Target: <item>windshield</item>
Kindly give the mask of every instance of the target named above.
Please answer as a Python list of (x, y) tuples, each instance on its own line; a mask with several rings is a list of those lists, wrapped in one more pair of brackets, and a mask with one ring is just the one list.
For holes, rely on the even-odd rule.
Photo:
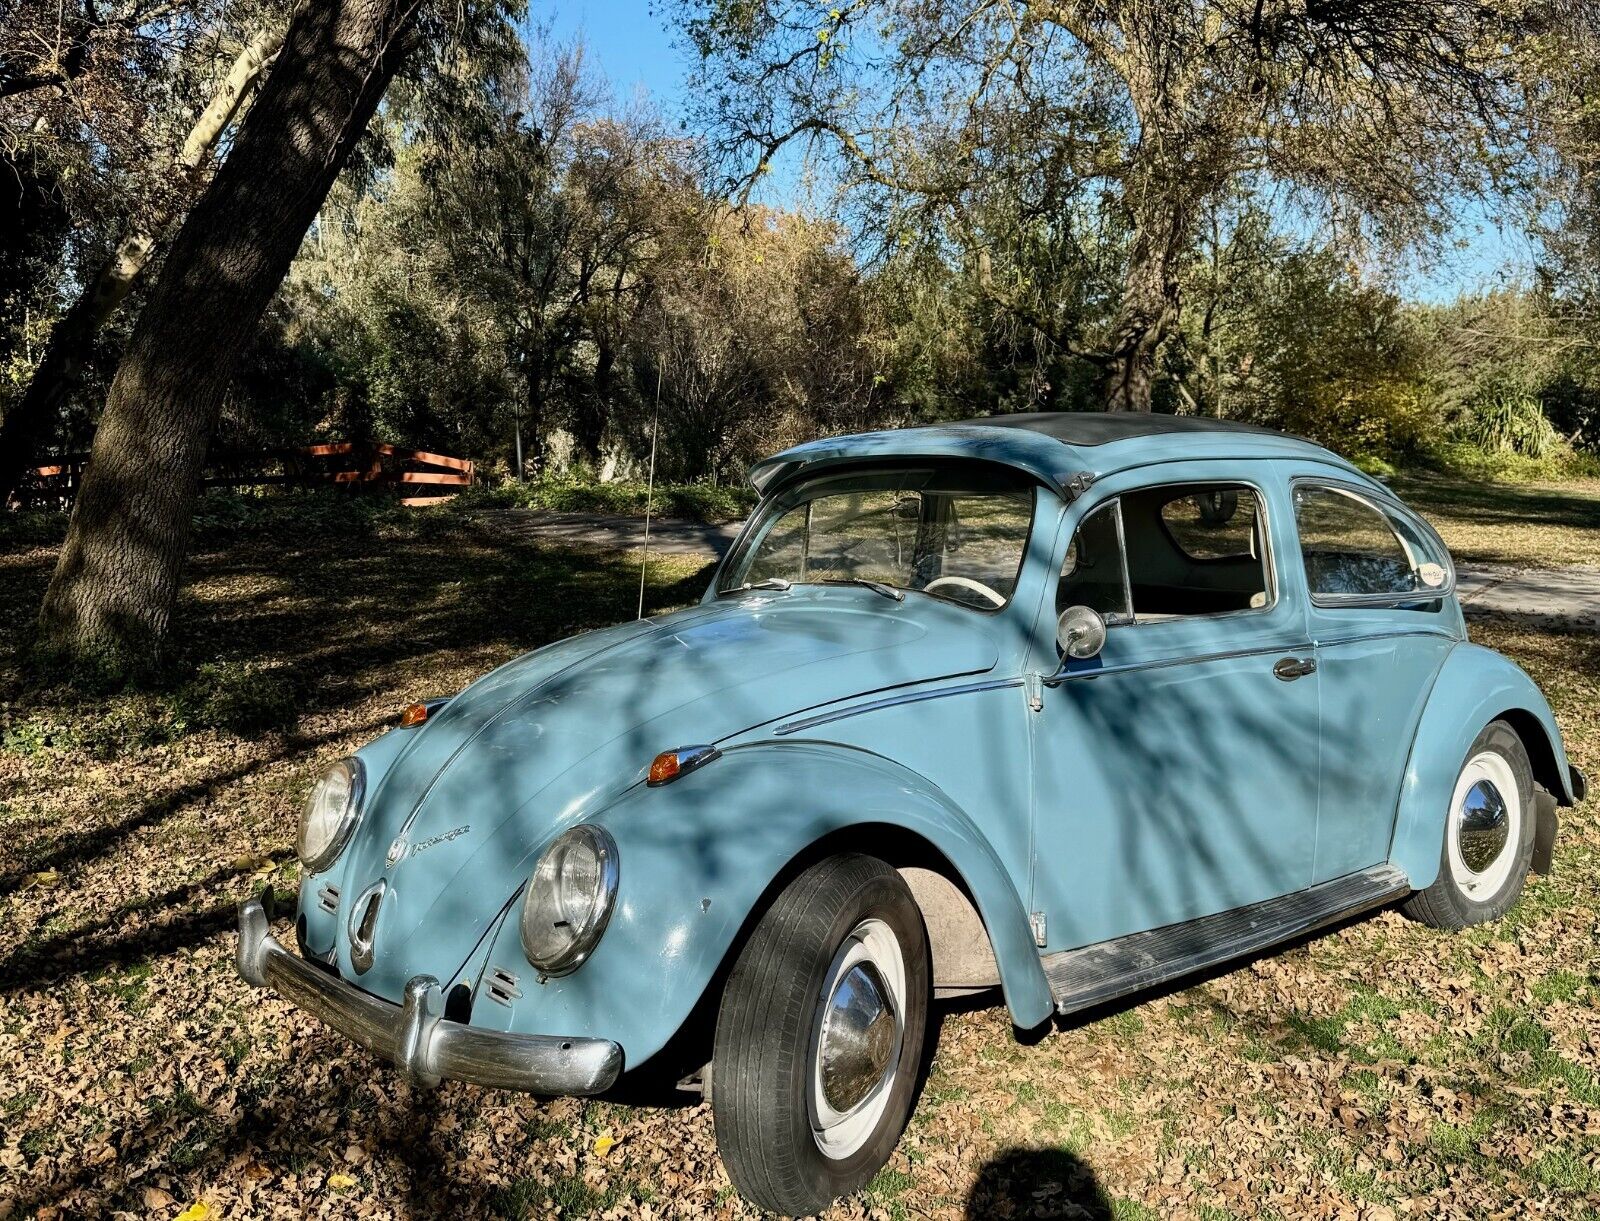
[(924, 593), (985, 611), (1005, 606), (1015, 589), (1034, 508), (1034, 488), (1025, 478), (1002, 470), (923, 470), (862, 473), (812, 480), (763, 504), (756, 525), (724, 571), (718, 592), (729, 594), (747, 586), (837, 582), (869, 582), (895, 590)]

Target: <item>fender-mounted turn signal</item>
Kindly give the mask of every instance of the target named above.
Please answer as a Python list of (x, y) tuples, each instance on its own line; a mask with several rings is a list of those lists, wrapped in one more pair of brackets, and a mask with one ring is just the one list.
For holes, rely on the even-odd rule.
[(652, 787), (663, 785), (720, 757), (721, 751), (710, 745), (695, 745), (662, 752), (653, 759), (648, 769), (647, 784)]
[(414, 702), (405, 706), (399, 720), (399, 727), (404, 728), (410, 728), (421, 724), (427, 720), (431, 712), (431, 708), (429, 702)]

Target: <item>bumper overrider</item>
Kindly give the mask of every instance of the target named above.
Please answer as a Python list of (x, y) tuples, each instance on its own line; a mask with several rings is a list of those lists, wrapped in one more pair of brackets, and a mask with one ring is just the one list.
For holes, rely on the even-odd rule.
[(608, 1040), (493, 1031), (443, 1019), (444, 994), (436, 978), (418, 974), (407, 983), (401, 1005), (371, 995), (285, 949), (269, 932), (267, 916), (259, 899), (240, 904), (237, 961), (240, 974), (254, 986), (269, 988), (367, 1049), (393, 1062), (415, 1086), (430, 1087), (445, 1078), (545, 1095), (587, 1095), (602, 1092), (615, 1082), (624, 1064), (621, 1046)]

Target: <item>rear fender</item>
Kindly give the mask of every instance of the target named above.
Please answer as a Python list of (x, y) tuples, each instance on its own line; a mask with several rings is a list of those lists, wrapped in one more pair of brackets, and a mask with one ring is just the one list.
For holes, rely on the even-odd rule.
[(635, 1068), (663, 1047), (694, 1009), (778, 881), (824, 838), (865, 826), (897, 828), (932, 845), (955, 867), (982, 917), (993, 947), (1008, 1007), (1018, 1027), (1034, 1028), (1049, 1018), (1054, 1006), (1021, 900), (984, 834), (944, 794), (905, 768), (870, 752), (829, 744), (800, 741), (736, 746), (714, 761), (661, 787), (637, 786), (587, 820), (604, 826), (617, 841), (620, 878), (616, 909), (592, 957), (570, 976), (538, 982), (521, 951), (515, 910), (496, 933), (487, 967), (503, 967), (527, 981), (511, 1007), (478, 999), (472, 1023), (525, 1031), (605, 1037), (623, 1044), (627, 1067)]
[(1527, 674), (1504, 656), (1482, 647), (1463, 642), (1451, 650), (1434, 684), (1416, 732), (1401, 789), (1389, 860), (1407, 873), (1412, 888), (1424, 889), (1437, 878), (1450, 797), (1468, 751), (1481, 730), (1494, 719), (1506, 719), (1521, 737), (1533, 762), (1535, 777), (1562, 806), (1575, 803), (1570, 770), (1560, 732), (1547, 701)]

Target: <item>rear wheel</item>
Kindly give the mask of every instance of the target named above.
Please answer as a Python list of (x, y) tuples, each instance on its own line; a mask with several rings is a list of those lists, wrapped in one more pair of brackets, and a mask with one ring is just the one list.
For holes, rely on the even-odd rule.
[(1438, 928), (1455, 929), (1499, 918), (1518, 900), (1531, 864), (1536, 826), (1535, 784), (1528, 755), (1518, 734), (1504, 721), (1494, 721), (1483, 730), (1468, 751), (1451, 796), (1438, 876), (1431, 886), (1412, 895), (1403, 908), (1407, 915)]
[(789, 1215), (810, 1214), (865, 1185), (891, 1156), (915, 1101), (930, 992), (929, 954), (922, 916), (900, 874), (879, 859), (858, 855), (840, 855), (809, 867), (784, 889), (761, 919), (730, 973), (718, 1017), (712, 1061), (712, 1101), (719, 1149), (734, 1185), (754, 1204)]

